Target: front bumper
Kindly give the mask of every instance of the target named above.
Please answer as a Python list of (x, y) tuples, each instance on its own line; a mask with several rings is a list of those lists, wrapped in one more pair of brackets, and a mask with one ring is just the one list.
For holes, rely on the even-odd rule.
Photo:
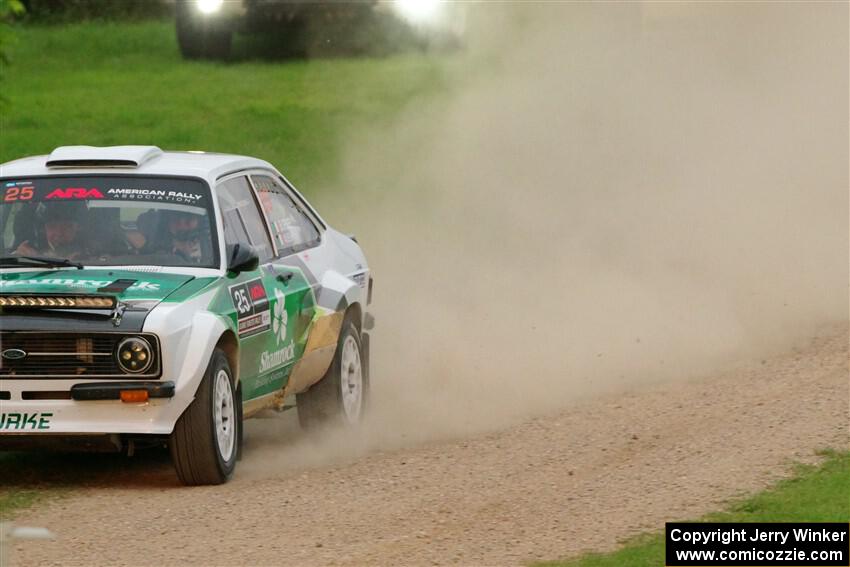
[(0, 405), (0, 435), (42, 433), (103, 433), (170, 434), (182, 408), (170, 400), (154, 399), (144, 403), (132, 404), (114, 400), (92, 401), (59, 400), (23, 401), (3, 401)]
[[(15, 380), (0, 380), (0, 391), (8, 392), (8, 399), (0, 399), (0, 436), (34, 434), (170, 434), (181, 413), (194, 397), (194, 392), (189, 389), (181, 391), (170, 381), (124, 383), (106, 382), (92, 382), (75, 384), (59, 381), (35, 384), (31, 381)], [(140, 403), (126, 403), (117, 398), (121, 389), (148, 390), (150, 400)], [(40, 395), (48, 396), (53, 392), (69, 394), (70, 399), (25, 399), (25, 397), (36, 398)]]
[(147, 393), (149, 399), (173, 397), (175, 392), (175, 384), (169, 380), (164, 382), (117, 382), (77, 384), (71, 387), (70, 393), (71, 399), (79, 401), (106, 400), (119, 400), (121, 391), (143, 391)]
[[(212, 291), (179, 303), (161, 304), (151, 311), (145, 322), (143, 332), (156, 335), (162, 347), (162, 371), (160, 380), (135, 380), (121, 378), (121, 382), (153, 382), (164, 384), (170, 381), (174, 384), (173, 398), (153, 398), (141, 403), (125, 403), (118, 399), (92, 400), (75, 400), (69, 396), (73, 385), (90, 383), (101, 386), (118, 380), (42, 379), (0, 379), (0, 436), (14, 435), (93, 434), (144, 434), (169, 435), (184, 411), (192, 402), (209, 362), (212, 350), (226, 328), (221, 318), (205, 311), (211, 299)], [(51, 392), (64, 393), (64, 399), (45, 399)]]
[(112, 434), (80, 434), (76, 435), (66, 434), (17, 434), (13, 435), (0, 435), (0, 450), (24, 451), (33, 450), (47, 450), (63, 452), (84, 452), (113, 453), (121, 451), (125, 445), (120, 435)]

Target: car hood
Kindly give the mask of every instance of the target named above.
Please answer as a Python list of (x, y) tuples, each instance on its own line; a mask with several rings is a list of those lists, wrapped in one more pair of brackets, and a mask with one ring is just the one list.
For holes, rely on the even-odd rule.
[(4, 270), (0, 275), (0, 294), (82, 294), (117, 296), (123, 307), (117, 311), (55, 308), (24, 308), (3, 310), (3, 331), (72, 332), (142, 332), (146, 316), (158, 304), (194, 278), (189, 275), (144, 272), (108, 269), (56, 269), (50, 270), (26, 271)]
[(25, 271), (4, 270), (0, 276), (0, 293), (38, 293), (99, 294), (112, 295), (124, 302), (141, 301), (155, 303), (161, 301), (195, 277), (189, 275), (130, 271), (110, 269), (51, 269), (38, 271), (29, 270)]

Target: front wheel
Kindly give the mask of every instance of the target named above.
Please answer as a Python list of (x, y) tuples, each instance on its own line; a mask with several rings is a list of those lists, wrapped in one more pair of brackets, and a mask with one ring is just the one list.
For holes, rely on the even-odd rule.
[(333, 361), (325, 376), (308, 390), (296, 396), (297, 411), (300, 425), (305, 429), (309, 429), (324, 425), (337, 424), (352, 426), (360, 423), (364, 414), (368, 392), (368, 369), (365, 363), (360, 333), (351, 316), (347, 314), (341, 329), (337, 347)]
[(206, 372), (200, 384), (194, 400), (179, 419), (169, 440), (169, 446), (173, 463), (179, 478), (185, 485), (197, 485), (220, 484), (226, 482), (233, 473), (239, 453), (241, 438), (241, 419), (240, 402), (227, 358), (221, 349), (215, 349)]

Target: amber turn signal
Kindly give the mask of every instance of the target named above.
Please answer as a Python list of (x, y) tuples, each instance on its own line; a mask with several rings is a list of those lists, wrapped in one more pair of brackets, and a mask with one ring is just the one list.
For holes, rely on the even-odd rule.
[(147, 402), (149, 397), (147, 390), (122, 390), (120, 393), (120, 398), (122, 402), (129, 403), (140, 403)]

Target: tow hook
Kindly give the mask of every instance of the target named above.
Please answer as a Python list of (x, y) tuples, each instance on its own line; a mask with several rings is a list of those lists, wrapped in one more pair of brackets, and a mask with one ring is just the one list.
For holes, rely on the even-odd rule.
[(122, 302), (118, 301), (112, 312), (111, 317), (112, 324), (116, 327), (120, 326), (123, 315), (127, 305)]

